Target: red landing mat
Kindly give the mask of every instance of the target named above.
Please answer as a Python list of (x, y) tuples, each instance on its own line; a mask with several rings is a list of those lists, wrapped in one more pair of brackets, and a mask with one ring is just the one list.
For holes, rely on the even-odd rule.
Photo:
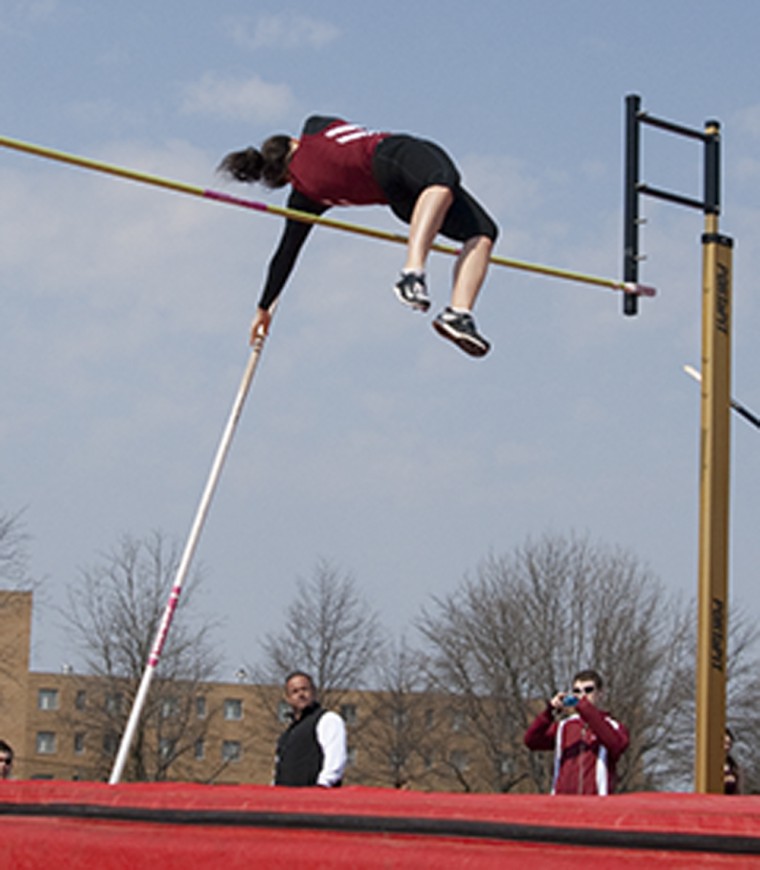
[(153, 867), (170, 870), (296, 867), (341, 868), (526, 868), (650, 867), (663, 868), (760, 867), (760, 797), (731, 797), (684, 794), (640, 794), (605, 797), (440, 794), (351, 787), (336, 790), (178, 784), (123, 784), (36, 782), (0, 782), (0, 868), (16, 870), (86, 868), (113, 870)]

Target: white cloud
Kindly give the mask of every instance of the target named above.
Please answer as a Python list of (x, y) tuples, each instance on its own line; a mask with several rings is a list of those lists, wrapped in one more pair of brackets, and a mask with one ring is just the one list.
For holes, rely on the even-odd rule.
[(207, 73), (197, 82), (187, 87), (181, 108), (184, 113), (196, 115), (204, 115), (231, 120), (271, 122), (277, 121), (288, 116), (295, 102), (293, 94), (288, 85), (268, 83), (256, 76), (242, 80), (222, 77), (214, 73)]
[(293, 14), (278, 14), (276, 15), (264, 15), (253, 21), (249, 19), (239, 19), (229, 22), (229, 29), (234, 42), (240, 46), (249, 49), (269, 48), (292, 49), (304, 47), (320, 49), (340, 37), (340, 29), (328, 21), (320, 21), (305, 15)]

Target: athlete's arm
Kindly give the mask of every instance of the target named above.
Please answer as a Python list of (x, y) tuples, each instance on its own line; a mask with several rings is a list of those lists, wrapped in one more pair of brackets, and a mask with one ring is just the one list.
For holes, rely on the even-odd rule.
[[(258, 304), (258, 309), (251, 325), (250, 336), (251, 344), (260, 335), (266, 335), (270, 325), (272, 307), (279, 296), (294, 266), (300, 250), (312, 228), (311, 224), (288, 218), (278, 246), (269, 264), (267, 279)], [(329, 207), (315, 202), (293, 190), (286, 204), (289, 208), (320, 215)]]
[[(311, 224), (288, 218), (278, 246), (270, 262), (266, 282), (259, 303), (260, 308), (270, 310), (272, 305), (279, 295), (292, 271), (299, 253), (312, 228)], [(286, 207), (321, 216), (329, 207), (313, 201), (296, 191), (292, 191)]]

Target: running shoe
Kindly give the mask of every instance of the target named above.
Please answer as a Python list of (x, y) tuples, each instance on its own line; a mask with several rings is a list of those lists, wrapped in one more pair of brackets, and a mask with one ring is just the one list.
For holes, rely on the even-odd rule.
[(394, 291), (398, 299), (403, 303), (418, 311), (425, 312), (430, 308), (431, 302), (427, 292), (424, 274), (419, 274), (418, 273), (402, 273), (401, 277), (398, 282), (394, 285)]
[(440, 335), (454, 343), (465, 352), (476, 357), (486, 356), (490, 349), (490, 343), (478, 333), (474, 319), (469, 312), (457, 312), (448, 307), (431, 322), (434, 328)]

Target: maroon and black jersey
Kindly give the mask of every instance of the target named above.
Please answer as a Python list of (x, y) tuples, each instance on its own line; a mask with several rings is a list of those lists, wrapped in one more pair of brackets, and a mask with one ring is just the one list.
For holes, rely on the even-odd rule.
[(391, 134), (369, 131), (361, 126), (338, 119), (313, 116), (307, 120), (299, 141), (299, 145), (289, 163), (289, 179), (294, 189), (313, 201), (325, 205), (357, 205), (388, 204), (387, 197), (373, 175), (372, 163), (376, 146)]
[[(288, 163), (289, 180), (292, 189), (286, 205), (291, 209), (321, 215), (332, 206), (388, 205), (403, 222), (410, 223), (415, 204), (422, 191), (429, 185), (444, 184), (454, 191), (454, 201), (441, 228), (441, 235), (463, 242), (477, 235), (486, 235), (495, 241), (497, 226), (470, 194), (461, 187), (458, 171), (448, 155), (438, 146), (411, 136), (372, 131), (334, 116), (311, 116), (304, 124), (297, 147)], [(312, 228), (311, 224), (288, 218), (279, 244), (271, 260), (259, 305), (263, 309), (269, 310), (279, 295), (292, 270), (299, 252)]]

